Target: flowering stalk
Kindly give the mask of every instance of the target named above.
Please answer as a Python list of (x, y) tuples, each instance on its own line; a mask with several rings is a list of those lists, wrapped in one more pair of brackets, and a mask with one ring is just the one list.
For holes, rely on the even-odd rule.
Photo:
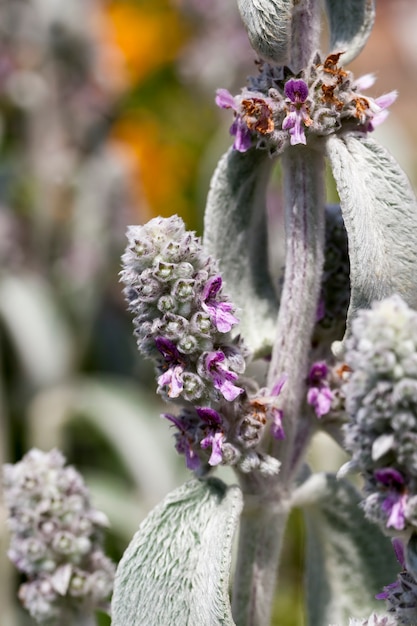
[(113, 583), (114, 565), (103, 553), (101, 542), (102, 529), (108, 525), (106, 516), (91, 506), (88, 492), (80, 475), (71, 467), (64, 467), (65, 460), (61, 453), (56, 450), (46, 453), (33, 449), (16, 465), (5, 464), (4, 469), (5, 502), (9, 510), (9, 526), (11, 533), (11, 546), (8, 554), (17, 569), (28, 577), (19, 590), (19, 597), (23, 605), (38, 623), (65, 626), (85, 624), (89, 626), (95, 624), (94, 609), (109, 610), (108, 602)]

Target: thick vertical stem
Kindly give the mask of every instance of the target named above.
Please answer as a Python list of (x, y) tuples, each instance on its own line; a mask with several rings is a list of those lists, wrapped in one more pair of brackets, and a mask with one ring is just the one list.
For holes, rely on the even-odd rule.
[(237, 626), (269, 626), (271, 621), (271, 615), (276, 586), (276, 577), (282, 543), (289, 511), (288, 500), (285, 495), (278, 492), (276, 481), (268, 487), (263, 480), (262, 486), (256, 485), (256, 481), (249, 485), (248, 477), (242, 477), (241, 484), (244, 495), (244, 508), (241, 515), (239, 538), (238, 558), (235, 572), (234, 585), (232, 597), (232, 611), (234, 620)]
[(324, 209), (324, 159), (321, 153), (303, 145), (292, 147), (284, 153), (282, 161), (286, 228), (286, 264), (283, 290), (277, 325), (277, 333), (268, 378), (270, 389), (284, 373), (287, 379), (280, 395), (280, 407), (283, 411), (286, 437), (284, 441), (274, 443), (274, 454), (282, 463), (280, 478), (288, 488), (287, 481), (290, 477), (292, 453), (295, 439), (297, 422), (304, 393), (312, 331), (315, 325), (323, 262), (325, 216)]
[(293, 11), (292, 26), (292, 42), (290, 60), (290, 66), (295, 73), (297, 73), (307, 66), (311, 60), (312, 55), (319, 47), (320, 32), (321, 12), (321, 0), (296, 0)]

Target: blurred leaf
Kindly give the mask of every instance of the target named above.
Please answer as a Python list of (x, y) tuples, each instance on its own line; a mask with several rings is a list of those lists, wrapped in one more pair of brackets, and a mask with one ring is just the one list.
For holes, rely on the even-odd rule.
[(340, 198), (342, 213), (348, 237), (350, 264), (351, 300), (348, 315), (348, 326), (356, 309), (369, 307), (372, 302), (397, 293), (414, 309), (417, 305), (417, 202), (407, 177), (395, 160), (386, 150), (372, 139), (349, 135), (341, 137), (332, 134), (327, 140), (327, 150)]
[(72, 417), (81, 415), (92, 424), (109, 439), (140, 489), (148, 505), (156, 502), (168, 492), (175, 484), (172, 462), (174, 455), (168, 447), (169, 434), (166, 424), (159, 418), (161, 407), (145, 393), (124, 383), (111, 380), (86, 378), (39, 393), (30, 406), (31, 445), (43, 449), (48, 449), (55, 446), (63, 447), (61, 440), (64, 426)]
[(365, 45), (372, 30), (375, 18), (375, 0), (350, 0), (350, 2), (346, 2), (338, 0), (326, 0), (326, 10), (329, 18), (330, 34), (330, 46), (331, 52), (343, 52), (342, 61), (345, 64), (351, 62), (361, 51)]
[(303, 507), (307, 529), (307, 548), (306, 577), (308, 626), (322, 626), (330, 624), (346, 624), (350, 617), (365, 618), (380, 605), (375, 599), (375, 595), (396, 578), (398, 567), (389, 539), (382, 534), (378, 527), (365, 519), (359, 504), (361, 499), (359, 494), (351, 484), (343, 479), (339, 480), (332, 474), (319, 473), (313, 475), (295, 491), (294, 505)]
[(266, 152), (253, 149), (243, 154), (231, 149), (220, 160), (212, 179), (205, 212), (204, 246), (210, 255), (219, 260), (220, 267), (225, 283), (225, 291), (237, 307), (240, 321), (238, 328), (246, 342), (255, 354), (263, 355), (269, 351), (275, 336), (275, 329), (278, 310), (278, 304), (269, 269), (267, 232), (266, 192), (272, 161)]
[(73, 353), (72, 338), (65, 320), (58, 308), (54, 299), (54, 295), (48, 284), (39, 276), (32, 274), (26, 274), (14, 275), (10, 274), (0, 277), (0, 319), (9, 333), (26, 375), (31, 383), (36, 386), (51, 385), (66, 378), (72, 369), (73, 361)]
[(160, 626), (170, 624), (197, 624), (201, 626), (233, 626), (229, 596), (229, 575), (233, 537), (242, 505), (240, 489), (236, 486), (228, 487), (216, 478), (202, 481), (192, 480), (171, 493), (142, 523), (119, 564), (116, 576), (112, 606), (113, 626)]

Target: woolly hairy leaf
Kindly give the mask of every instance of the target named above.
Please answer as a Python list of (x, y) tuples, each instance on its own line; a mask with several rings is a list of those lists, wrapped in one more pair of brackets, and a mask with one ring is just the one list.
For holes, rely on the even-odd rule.
[(365, 618), (377, 607), (381, 610), (381, 604), (375, 600), (375, 594), (380, 592), (382, 588), (396, 578), (398, 567), (389, 539), (383, 535), (377, 527), (366, 520), (359, 505), (360, 496), (354, 487), (346, 480), (337, 480), (333, 474), (320, 473), (312, 476), (297, 490), (294, 500), (295, 506), (303, 506), (307, 530), (307, 558), (306, 579), (309, 626), (322, 626), (328, 624), (347, 624), (350, 617)]
[(243, 334), (245, 341), (255, 354), (267, 353), (274, 338), (278, 304), (269, 270), (267, 237), (266, 188), (272, 163), (266, 152), (253, 149), (243, 154), (230, 149), (221, 159), (212, 179), (205, 212), (204, 247), (215, 258), (219, 259), (221, 271), (226, 284), (225, 290), (238, 307), (238, 316), (240, 320), (239, 331)]
[(326, 9), (328, 16), (330, 28), (330, 46), (332, 52), (344, 52), (342, 59), (343, 64), (350, 63), (360, 52), (364, 46), (371, 32), (374, 23), (375, 15), (375, 0), (351, 0), (347, 2), (343, 0), (326, 0)]
[(168, 624), (210, 626), (232, 626), (233, 622), (228, 593), (232, 541), (241, 508), (241, 492), (237, 486), (228, 487), (216, 478), (203, 481), (192, 480), (168, 495), (162, 503), (156, 507), (142, 523), (118, 566), (112, 605), (112, 626), (163, 626)]
[(368, 308), (372, 302), (397, 293), (412, 307), (417, 307), (417, 203), (407, 177), (390, 154), (372, 139), (349, 135), (338, 137), (334, 135), (327, 140), (327, 149), (340, 199), (343, 217), (348, 235), (351, 284), (351, 299), (348, 316), (348, 328), (353, 313), (360, 308)]
[(294, 0), (238, 0), (238, 5), (241, 16), (248, 34), (250, 42), (255, 51), (263, 58), (282, 65), (288, 63), (289, 57), (288, 53), (291, 35), (291, 16)]

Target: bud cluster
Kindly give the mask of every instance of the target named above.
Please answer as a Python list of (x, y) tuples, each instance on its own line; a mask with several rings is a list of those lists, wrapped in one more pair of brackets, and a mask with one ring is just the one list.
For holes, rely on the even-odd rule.
[(4, 465), (4, 479), (5, 501), (9, 511), (8, 523), (11, 533), (11, 542), (8, 555), (18, 570), (27, 576), (28, 581), (20, 586), (19, 597), (25, 607), (36, 620), (43, 623), (59, 624), (62, 617), (70, 613), (88, 613), (99, 607), (106, 610), (113, 583), (115, 565), (104, 555), (101, 543), (103, 528), (108, 525), (106, 516), (91, 506), (89, 493), (79, 473), (71, 466), (65, 467), (65, 458), (57, 449), (47, 453), (32, 448), (16, 465)]
[(289, 68), (260, 63), (258, 76), (250, 78), (248, 87), (244, 88), (239, 96), (232, 96), (225, 88), (217, 91), (216, 103), (222, 108), (231, 108), (234, 112), (235, 118), (229, 132), (235, 136), (234, 149), (243, 152), (254, 146), (268, 150), (271, 155), (279, 154), (290, 145), (306, 144), (308, 138), (324, 136), (343, 130), (366, 132), (370, 131), (384, 120), (387, 114), (386, 109), (396, 100), (396, 92), (392, 92), (375, 99), (362, 95), (361, 90), (369, 88), (374, 82), (374, 77), (368, 74), (355, 82), (352, 73), (341, 68), (338, 64), (341, 53), (331, 54), (323, 61), (317, 52), (311, 65), (299, 75), (294, 76)]
[(398, 295), (374, 304), (373, 309), (360, 311), (352, 325), (352, 335), (347, 342), (345, 358), (348, 367), (352, 370), (345, 388), (346, 408), (350, 421), (346, 426), (345, 435), (346, 448), (352, 453), (352, 464), (364, 474), (366, 499), (363, 504), (367, 517), (385, 529), (404, 530), (417, 528), (417, 313), (409, 308)]

